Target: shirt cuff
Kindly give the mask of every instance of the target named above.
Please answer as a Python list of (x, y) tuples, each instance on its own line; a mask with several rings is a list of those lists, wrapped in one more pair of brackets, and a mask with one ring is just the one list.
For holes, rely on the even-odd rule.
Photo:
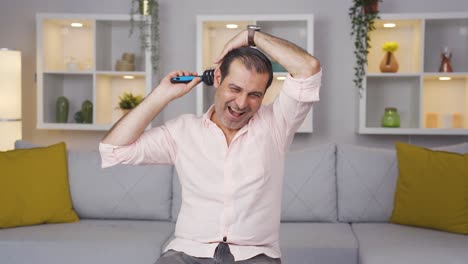
[(117, 146), (100, 142), (99, 146), (99, 150), (101, 158), (101, 168), (105, 168), (110, 167), (116, 165), (120, 163), (120, 161), (117, 157), (114, 152), (115, 149), (120, 147), (121, 146)]
[(289, 73), (285, 81), (282, 89), (287, 95), (300, 102), (310, 102), (319, 101), (319, 93), (321, 85), (322, 71), (322, 67), (319, 72), (311, 76), (304, 79), (299, 79), (292, 77)]

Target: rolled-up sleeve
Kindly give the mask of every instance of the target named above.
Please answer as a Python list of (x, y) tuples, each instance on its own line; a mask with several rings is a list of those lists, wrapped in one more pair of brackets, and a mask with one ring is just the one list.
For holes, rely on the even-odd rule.
[(135, 142), (129, 145), (119, 146), (103, 143), (98, 144), (101, 157), (101, 167), (104, 168), (120, 164), (172, 164), (175, 159), (176, 146), (173, 139), (165, 125), (145, 131)]
[(290, 75), (288, 75), (279, 94), (272, 105), (265, 110), (264, 115), (267, 116), (271, 116), (270, 126), (272, 131), (276, 136), (278, 144), (285, 145), (292, 140), (293, 135), (299, 128), (310, 111), (314, 102), (319, 101), (319, 95), (321, 83), (322, 69), (317, 73), (307, 78), (301, 79), (294, 78)]
[(123, 146), (117, 146), (100, 142), (99, 147), (100, 154), (101, 158), (101, 167), (104, 168), (110, 167), (120, 163), (118, 156), (118, 155), (115, 154), (115, 150), (121, 148), (126, 148)]
[(283, 91), (290, 97), (295, 100), (299, 102), (312, 102), (319, 101), (319, 94), (321, 85), (322, 69), (317, 73), (307, 78), (303, 79), (297, 79), (289, 75), (286, 79), (283, 86)]

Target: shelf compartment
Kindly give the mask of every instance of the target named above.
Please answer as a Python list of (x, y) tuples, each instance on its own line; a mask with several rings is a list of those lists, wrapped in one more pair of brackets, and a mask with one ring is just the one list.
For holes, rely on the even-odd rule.
[(42, 120), (46, 123), (53, 124), (60, 124), (56, 122), (56, 102), (58, 97), (65, 96), (69, 101), (69, 106), (68, 123), (75, 123), (73, 117), (76, 112), (81, 110), (82, 103), (86, 100), (93, 102), (93, 75), (89, 74), (44, 74), (43, 77), (43, 109), (42, 107), (43, 116)]
[[(95, 120), (97, 125), (111, 125), (121, 118), (123, 114), (121, 110), (116, 107), (118, 107), (119, 97), (125, 92), (130, 92), (136, 95), (146, 96), (146, 80), (143, 74), (132, 74), (132, 72), (121, 73), (113, 72), (102, 72), (97, 74), (96, 75), (96, 116)], [(124, 79), (124, 76), (133, 76), (135, 79)]]
[[(422, 126), (425, 128), (461, 129), (468, 129), (468, 75), (450, 74), (452, 75), (438, 74), (436, 75), (425, 75), (423, 79), (422, 99), (422, 118), (423, 122)], [(439, 77), (450, 77), (452, 80), (439, 80)]]
[[(370, 46), (368, 57), (368, 65), (367, 69), (368, 73), (380, 73), (380, 67), (381, 60), (385, 57), (385, 53), (382, 49), (383, 44), (389, 41), (393, 41), (399, 44), (398, 50), (394, 54), (399, 65), (398, 73), (417, 73), (421, 72), (422, 56), (421, 48), (422, 44), (422, 20), (418, 19), (384, 19), (375, 21), (375, 29), (369, 33), (370, 39)], [(383, 25), (387, 23), (394, 23), (397, 25), (393, 28), (385, 28)]]
[(451, 64), (454, 72), (468, 72), (468, 60), (466, 59), (468, 56), (468, 18), (463, 19), (430, 19), (426, 20), (425, 31), (424, 72), (438, 72), (441, 62), (441, 54), (446, 46), (452, 52)]
[[(201, 36), (203, 42), (202, 51), (202, 62), (203, 60), (202, 68), (205, 69), (213, 67), (213, 62), (219, 55), (223, 49), (225, 44), (233, 37), (237, 34), (243, 30), (250, 24), (255, 24), (254, 20), (239, 20), (231, 19), (233, 20), (213, 21), (206, 21), (200, 22), (203, 28), (203, 32)], [(227, 25), (237, 25), (237, 28), (228, 28)], [(203, 107), (206, 108), (206, 105)]]
[(400, 128), (419, 128), (419, 112), (420, 90), (419, 91), (420, 80), (419, 76), (401, 76), (398, 77), (392, 76), (367, 77), (367, 86), (365, 118), (365, 128), (381, 128), (381, 119), (384, 113), (384, 109), (387, 107), (396, 107), (400, 116)]
[(287, 40), (297, 45), (305, 50), (309, 49), (308, 48), (308, 42), (307, 35), (308, 37), (307, 28), (307, 21), (303, 20), (294, 20), (288, 21), (278, 20), (280, 21), (271, 20), (265, 21), (261, 20), (257, 20), (256, 24), (260, 26), (262, 31), (267, 33)]
[[(45, 71), (57, 71), (61, 72), (68, 71), (89, 71), (93, 69), (94, 61), (94, 43), (93, 39), (94, 33), (94, 21), (87, 19), (43, 19), (42, 30), (43, 35), (42, 42), (38, 44), (42, 46), (42, 66)], [(72, 27), (70, 23), (81, 23), (83, 27)]]
[(141, 47), (140, 37), (139, 24), (145, 22), (141, 21), (135, 20), (133, 35), (129, 35), (131, 24), (129, 20), (98, 20), (96, 23), (96, 70), (101, 71), (115, 71), (117, 61), (122, 59), (122, 55), (125, 53), (133, 53), (135, 58), (134, 61), (135, 71), (145, 71), (146, 60), (144, 48)]
[(274, 74), (271, 86), (268, 88), (262, 101), (263, 106), (264, 105), (268, 105), (272, 103), (279, 94), (282, 88), (285, 78), (286, 80), (287, 73), (274, 73)]

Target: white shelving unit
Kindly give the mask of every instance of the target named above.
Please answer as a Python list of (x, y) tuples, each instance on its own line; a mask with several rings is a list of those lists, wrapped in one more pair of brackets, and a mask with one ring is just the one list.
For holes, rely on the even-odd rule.
[[(256, 24), (261, 26), (262, 31), (285, 39), (292, 42), (313, 54), (313, 15), (309, 14), (293, 14), (291, 15), (207, 15), (197, 16), (197, 72), (201, 73), (206, 69), (212, 67), (212, 63), (222, 50), (227, 41), (250, 24)], [(283, 83), (281, 78), (287, 75), (283, 68), (273, 61), (274, 78), (272, 84), (268, 89), (262, 104), (270, 104), (276, 97), (280, 91)], [(197, 86), (197, 114), (199, 115), (207, 111), (209, 107), (213, 104), (214, 94), (214, 88), (204, 85)], [(298, 132), (313, 132), (313, 112), (311, 110), (305, 120)], [(226, 27), (227, 24), (234, 24), (239, 27), (232, 29)]]
[[(124, 92), (131, 92), (136, 95), (146, 95), (151, 91), (152, 75), (150, 52), (141, 48), (138, 29), (138, 24), (142, 21), (141, 17), (135, 17), (135, 33), (129, 37), (130, 26), (130, 15), (88, 14), (58, 14), (42, 13), (36, 15), (37, 29), (37, 127), (43, 129), (74, 130), (108, 130), (123, 114), (117, 109), (118, 97)], [(75, 123), (74, 114), (81, 109), (81, 104), (86, 100), (93, 102), (93, 120), (91, 124)], [(56, 99), (61, 96), (67, 97), (70, 103), (67, 123), (56, 123)], [(135, 71), (115, 71), (115, 65), (117, 60), (121, 59), (123, 53), (135, 53)], [(81, 23), (82, 27), (72, 27), (71, 23)]]
[[(393, 134), (416, 135), (468, 135), (468, 13), (447, 13), (445, 14), (381, 14), (380, 19), (376, 21), (376, 29), (370, 33), (371, 46), (368, 58), (367, 75), (364, 82), (364, 92), (360, 100), (359, 134)], [(386, 41), (394, 41), (398, 43), (400, 48), (394, 53), (399, 64), (399, 70), (395, 73), (380, 73), (379, 66), (381, 61), (385, 54), (381, 48)], [(381, 128), (381, 120), (385, 107), (396, 107), (400, 115), (401, 123), (399, 128)], [(448, 73), (438, 72), (441, 61), (441, 54), (445, 47), (449, 48), (452, 54), (451, 64), (454, 72)], [(387, 23), (394, 23), (396, 27), (388, 28), (383, 26)], [(439, 80), (439, 77), (450, 77), (450, 80)], [(430, 115), (431, 122), (427, 121)], [(461, 122), (453, 121), (459, 119)]]

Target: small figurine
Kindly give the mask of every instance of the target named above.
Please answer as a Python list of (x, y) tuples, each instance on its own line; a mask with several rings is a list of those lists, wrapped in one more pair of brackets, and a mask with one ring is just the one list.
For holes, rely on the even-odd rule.
[(445, 47), (443, 52), (441, 54), (441, 64), (439, 68), (439, 72), (453, 72), (453, 70), (451, 64), (451, 59), (452, 55), (448, 47)]

